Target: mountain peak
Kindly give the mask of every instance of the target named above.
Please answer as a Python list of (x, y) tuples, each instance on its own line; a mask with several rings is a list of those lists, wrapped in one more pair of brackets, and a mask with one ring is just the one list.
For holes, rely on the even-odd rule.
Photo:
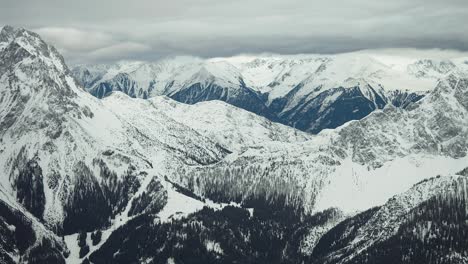
[(215, 78), (213, 74), (205, 67), (207, 66), (203, 66), (192, 76), (193, 82), (199, 81), (200, 82), (210, 82), (214, 80)]
[(15, 29), (12, 27), (8, 25), (5, 25), (0, 32), (0, 51), (1, 51), (14, 39), (15, 33)]
[(12, 26), (7, 25), (5, 26), (4, 26), (0, 32), (0, 42), (2, 42), (8, 40), (10, 36), (11, 37), (14, 36), (15, 30)]
[[(19, 63), (27, 63), (29, 64), (34, 63), (36, 66), (41, 67), (45, 66), (44, 70), (54, 68), (61, 72), (69, 72), (68, 68), (65, 63), (64, 59), (54, 47), (48, 44), (37, 34), (23, 28), (18, 28), (16, 29), (10, 26), (4, 26), (0, 34), (0, 57), (5, 64), (13, 65)], [(35, 63), (35, 61), (40, 61), (40, 63)]]
[(447, 94), (453, 94), (454, 92), (457, 88), (460, 81), (464, 79), (463, 77), (454, 75), (455, 74), (450, 74), (444, 78), (440, 79), (440, 80), (434, 91), (436, 93), (439, 95), (442, 93)]
[(15, 28), (9, 25), (5, 25), (0, 32), (0, 42), (4, 42), (4, 43), (8, 44), (14, 40), (19, 37), (26, 36), (30, 36), (36, 38), (41, 39), (39, 35), (38, 34), (31, 31), (26, 30), (26, 29), (21, 27), (19, 28)]
[[(64, 112), (84, 112), (88, 113), (89, 111), (83, 107), (79, 107), (75, 101), (78, 93), (83, 91), (76, 83), (65, 63), (63, 58), (54, 47), (42, 40), (38, 34), (32, 32), (22, 28), (15, 29), (11, 27), (4, 27), (1, 32), (4, 42), (0, 42), (0, 98), (10, 103), (7, 105), (0, 105), (0, 112), (4, 111), (12, 116), (20, 116), (28, 113), (24, 110), (38, 109), (35, 111), (46, 111), (52, 115), (62, 116)], [(14, 124), (17, 120), (11, 119), (6, 124), (1, 124), (0, 134)], [(25, 118), (32, 123), (36, 122), (32, 117)], [(45, 123), (54, 123), (49, 119), (41, 120)], [(50, 128), (51, 131), (56, 128)]]

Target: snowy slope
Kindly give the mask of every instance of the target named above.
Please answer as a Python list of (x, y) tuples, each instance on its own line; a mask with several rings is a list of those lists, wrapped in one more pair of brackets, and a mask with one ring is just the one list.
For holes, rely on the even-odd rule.
[[(246, 76), (250, 76), (248, 84), (259, 89), (264, 88), (263, 92), (268, 92), (270, 101), (284, 96), (294, 88), (301, 83), (307, 83), (309, 92), (320, 86), (324, 90), (332, 88), (353, 86), (352, 80), (364, 79), (375, 86), (381, 85), (387, 90), (398, 90), (427, 91), (432, 89), (436, 83), (436, 80), (448, 72), (434, 72), (429, 66), (420, 68), (420, 70), (427, 73), (425, 78), (415, 75), (412, 65), (418, 63), (418, 59), (406, 58), (403, 51), (401, 56), (379, 54), (379, 51), (363, 51), (333, 55), (309, 55), (281, 56), (275, 55), (251, 58), (244, 61), (233, 58), (225, 58), (229, 61), (233, 60), (235, 65), (239, 67)], [(437, 64), (436, 60), (428, 59), (426, 60)], [(453, 70), (457, 66), (453, 64)]]
[[(269, 121), (244, 110), (219, 102), (209, 102), (190, 106), (159, 97), (151, 100), (133, 99), (121, 93), (116, 93), (101, 101), (91, 96), (76, 84), (62, 58), (53, 48), (45, 43), (35, 34), (23, 29), (12, 30), (1, 54), (2, 64), (0, 75), (1, 108), (0, 112), (1, 132), (0, 167), (3, 177), (1, 181), (7, 198), (20, 203), (48, 227), (60, 234), (70, 234), (66, 240), (72, 252), (68, 261), (81, 261), (75, 244), (78, 231), (92, 231), (104, 227), (103, 239), (127, 221), (134, 201), (145, 193), (151, 193), (150, 183), (155, 176), (176, 171), (185, 166), (206, 165), (216, 163), (232, 150), (237, 152), (249, 146), (266, 142), (296, 142), (308, 139), (309, 135)], [(206, 205), (217, 207), (216, 203), (196, 201), (189, 207), (186, 201), (191, 201), (167, 185), (162, 186), (170, 194), (161, 214), (161, 218), (168, 218), (180, 211), (190, 213)], [(220, 122), (212, 122), (211, 116)]]
[[(377, 112), (358, 122), (352, 122), (334, 131), (325, 131), (317, 136), (312, 137), (219, 102), (205, 102), (191, 106), (171, 102), (168, 98), (157, 97), (148, 101), (134, 100), (117, 93), (101, 102), (86, 94), (66, 75), (70, 73), (57, 53), (36, 36), (22, 30), (30, 38), (26, 42), (22, 35), (8, 45), (2, 55), (9, 56), (8, 48), (13, 49), (16, 43), (23, 43), (26, 51), (39, 53), (35, 58), (55, 67), (52, 73), (49, 68), (37, 68), (43, 72), (47, 70), (55, 89), (45, 89), (40, 81), (27, 79), (22, 71), (14, 71), (27, 89), (22, 92), (31, 94), (26, 102), (15, 100), (12, 90), (5, 83), (2, 94), (8, 104), (2, 104), (3, 122), (15, 128), (15, 136), (10, 129), (3, 130), (3, 141), (9, 144), (2, 153), (4, 162), (19, 154), (23, 146), (38, 145), (23, 154), (25, 160), (34, 160), (36, 149), (44, 150), (41, 144), (57, 150), (56, 154), (39, 157), (37, 162), (45, 179), (54, 173), (46, 169), (52, 163), (57, 174), (68, 174), (73, 168), (62, 168), (60, 164), (74, 164), (78, 160), (84, 160), (91, 168), (97, 156), (111, 170), (121, 175), (127, 172), (129, 162), (144, 169), (160, 163), (166, 171), (176, 167), (171, 162), (204, 166), (194, 169), (200, 171), (229, 167), (233, 170), (246, 171), (251, 163), (253, 172), (244, 176), (247, 186), (259, 184), (254, 180), (259, 170), (270, 176), (264, 184), (274, 186), (288, 183), (279, 192), (287, 196), (290, 203), (305, 202), (308, 207), (315, 203), (317, 191), (330, 184), (337, 167), (346, 170), (347, 166), (361, 166), (376, 171), (387, 163), (399, 160), (411, 167), (419, 166), (404, 158), (412, 154), (426, 154), (429, 160), (440, 160), (439, 156), (446, 156), (450, 159), (465, 157), (466, 139), (463, 133), (466, 129), (466, 82), (454, 74), (439, 84), (433, 92), (417, 104), (411, 104), (407, 111), (392, 107)], [(41, 125), (41, 119), (32, 120), (28, 113), (44, 108), (57, 107), (57, 113), (67, 113), (53, 125)], [(234, 64), (212, 60), (207, 62), (194, 61), (193, 64), (221, 64), (221, 67), (205, 67), (203, 78), (214, 72), (221, 77), (225, 85), (238, 79), (230, 79), (222, 74), (233, 71)], [(236, 186), (231, 193), (237, 200), (239, 193), (262, 193), (264, 188), (235, 191)], [(37, 135), (42, 135), (44, 143), (37, 144), (35, 139), (27, 136), (33, 125)], [(448, 73), (451, 66), (431, 65), (433, 72)], [(130, 69), (143, 67), (141, 63), (123, 63), (120, 67)], [(36, 65), (26, 54), (20, 64)], [(208, 181), (224, 180), (225, 175), (218, 174)], [(59, 154), (70, 153), (71, 149), (76, 153), (82, 153), (77, 157)], [(236, 151), (225, 160), (217, 164), (229, 151)], [(191, 58), (184, 58), (178, 65), (186, 66)], [(185, 175), (172, 175), (183, 183)], [(41, 103), (40, 96), (46, 96), (48, 104)], [(79, 106), (67, 111), (66, 104)], [(57, 103), (57, 93), (65, 93)], [(82, 111), (81, 119), (72, 111)], [(12, 170), (5, 162), (2, 166), (8, 171)], [(195, 71), (196, 75), (186, 75), (200, 77), (200, 71)], [(181, 170), (194, 171), (189, 166)], [(355, 67), (357, 72), (362, 72), (361, 67)], [(55, 197), (45, 197), (47, 201)], [(4, 62), (10, 62), (6, 56)], [(61, 85), (67, 89), (58, 89)], [(18, 139), (18, 135), (25, 134)]]
[[(228, 63), (219, 62), (206, 62), (198, 58), (186, 57), (175, 57), (175, 58), (163, 60), (157, 63), (150, 63), (139, 61), (123, 61), (119, 62), (114, 65), (81, 65), (74, 68), (73, 71), (79, 80), (85, 79), (85, 88), (94, 90), (99, 89), (100, 84), (112, 81), (121, 74), (126, 74), (130, 79), (136, 83), (139, 94), (129, 94), (134, 97), (140, 97), (144, 93), (148, 96), (152, 96), (171, 93), (174, 93), (181, 89), (187, 88), (194, 84), (199, 83), (206, 85), (210, 83), (214, 83), (220, 86), (230, 88), (238, 88), (240, 85), (239, 80), (240, 74), (237, 69)], [(86, 76), (88, 76), (96, 82), (86, 82)]]
[[(126, 105), (125, 109), (116, 109), (116, 111), (130, 111), (136, 113), (154, 111), (154, 113), (162, 113), (189, 127), (220, 144), (225, 148), (231, 151), (241, 151), (250, 146), (272, 141), (283, 142), (302, 142), (314, 137), (305, 133), (277, 123), (272, 122), (267, 119), (254, 114), (250, 112), (230, 105), (221, 101), (212, 101), (202, 102), (191, 105), (180, 103), (167, 97), (157, 96), (146, 101), (139, 99), (132, 99), (121, 93), (114, 93), (103, 100), (104, 104), (110, 108)], [(141, 111), (136, 109), (130, 110), (132, 105), (146, 105), (155, 109)], [(151, 114), (155, 116), (158, 114)]]

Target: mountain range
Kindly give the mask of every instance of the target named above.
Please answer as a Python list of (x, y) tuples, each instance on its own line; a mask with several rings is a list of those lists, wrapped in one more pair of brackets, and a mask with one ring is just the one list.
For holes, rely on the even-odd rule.
[(466, 236), (468, 176), (468, 63), (462, 58), (449, 60), (417, 59), (409, 61), (362, 52), (336, 55), (258, 56), (206, 59), (181, 57), (154, 62), (121, 62), (114, 65), (77, 66), (70, 69), (56, 49), (31, 31), (4, 26), (0, 34), (0, 257), (1, 263), (466, 263), (468, 259)]
[(335, 128), (351, 120), (361, 119), (376, 109), (382, 109), (388, 104), (404, 108), (422, 98), (436, 86), (438, 80), (449, 75), (463, 75), (467, 70), (466, 58), (442, 59), (414, 58), (369, 51), (352, 53), (333, 55), (314, 55), (290, 56), (270, 55), (204, 59), (189, 57), (173, 57), (156, 62), (124, 61), (109, 65), (82, 65), (74, 67), (72, 71), (77, 79), (90, 93), (99, 98), (104, 97), (114, 91), (120, 91), (137, 98), (148, 98), (161, 95), (165, 95), (177, 101), (192, 104), (203, 101), (220, 100), (273, 120), (307, 132), (317, 133), (326, 128)]

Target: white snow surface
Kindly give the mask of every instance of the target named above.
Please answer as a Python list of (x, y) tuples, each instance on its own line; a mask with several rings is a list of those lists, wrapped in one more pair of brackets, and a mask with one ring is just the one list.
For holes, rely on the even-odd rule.
[(468, 157), (457, 159), (441, 156), (410, 155), (402, 158), (397, 158), (390, 162), (385, 163), (382, 167), (370, 170), (364, 166), (354, 163), (349, 159), (345, 160), (333, 173), (330, 177), (330, 182), (321, 191), (315, 206), (315, 211), (320, 211), (332, 207), (337, 207), (345, 210), (349, 213), (354, 213), (362, 211), (377, 205), (382, 205), (391, 197), (407, 190), (416, 183), (428, 177), (428, 175), (434, 176), (441, 175), (453, 175), (468, 166)]

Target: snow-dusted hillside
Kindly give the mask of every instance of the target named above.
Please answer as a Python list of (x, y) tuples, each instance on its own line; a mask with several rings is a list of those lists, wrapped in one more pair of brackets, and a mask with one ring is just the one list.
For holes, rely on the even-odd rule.
[[(195, 208), (178, 209), (179, 204), (172, 204), (172, 197), (157, 204), (148, 203), (144, 197), (159, 197), (165, 189), (153, 188), (152, 179), (161, 178), (165, 173), (177, 171), (181, 167), (216, 163), (232, 151), (238, 152), (250, 145), (260, 144), (264, 142), (294, 142), (309, 139), (309, 135), (269, 121), (244, 110), (218, 102), (209, 102), (191, 106), (157, 97), (150, 100), (132, 99), (126, 95), (117, 93), (101, 101), (89, 94), (75, 82), (62, 58), (53, 47), (42, 41), (38, 35), (26, 30), (7, 27), (1, 33), (2, 45), (0, 71), (0, 138), (1, 142), (0, 151), (1, 186), (6, 198), (19, 203), (47, 227), (60, 235), (106, 228), (112, 232), (116, 219), (127, 219), (127, 214), (156, 212), (168, 203), (171, 212), (166, 218), (181, 211), (200, 210), (207, 203), (199, 202)], [(80, 260), (73, 247), (71, 261)], [(194, 111), (201, 111), (194, 115)]]
[[(287, 126), (272, 122), (267, 119), (242, 109), (230, 105), (220, 101), (212, 101), (202, 102), (191, 105), (180, 103), (167, 97), (159, 96), (146, 100), (132, 98), (120, 92), (115, 92), (102, 100), (103, 104), (108, 108), (120, 115), (124, 115), (126, 119), (141, 122), (141, 123), (134, 126), (144, 129), (149, 122), (142, 118), (142, 117), (155, 119), (159, 116), (167, 116), (191, 128), (204, 136), (211, 139), (230, 151), (240, 152), (250, 146), (260, 145), (267, 142), (284, 142), (288, 143), (295, 142), (303, 142), (313, 137), (313, 136), (298, 130), (293, 129)], [(169, 131), (174, 129), (167, 126)], [(152, 126), (147, 129), (154, 129)], [(179, 133), (183, 135), (186, 133)]]
[[(201, 59), (188, 57), (177, 57), (152, 63), (146, 62), (120, 62), (113, 65), (86, 65), (74, 67), (73, 71), (78, 80), (95, 96), (101, 98), (113, 91), (121, 91), (133, 97), (147, 98), (159, 95), (166, 95), (178, 101), (192, 104), (202, 101), (221, 100), (276, 121), (307, 131), (316, 133), (325, 128), (334, 128), (352, 120), (361, 119), (376, 109), (381, 109), (388, 103), (403, 108), (419, 100), (435, 87), (439, 79), (444, 78), (450, 74), (461, 75), (468, 73), (468, 65), (465, 58), (442, 59), (410, 56), (402, 50), (401, 55), (389, 54), (382, 51), (366, 51), (334, 55), (306, 55), (284, 56), (277, 55), (241, 56), (226, 58)], [(422, 57), (427, 54), (417, 54)]]

